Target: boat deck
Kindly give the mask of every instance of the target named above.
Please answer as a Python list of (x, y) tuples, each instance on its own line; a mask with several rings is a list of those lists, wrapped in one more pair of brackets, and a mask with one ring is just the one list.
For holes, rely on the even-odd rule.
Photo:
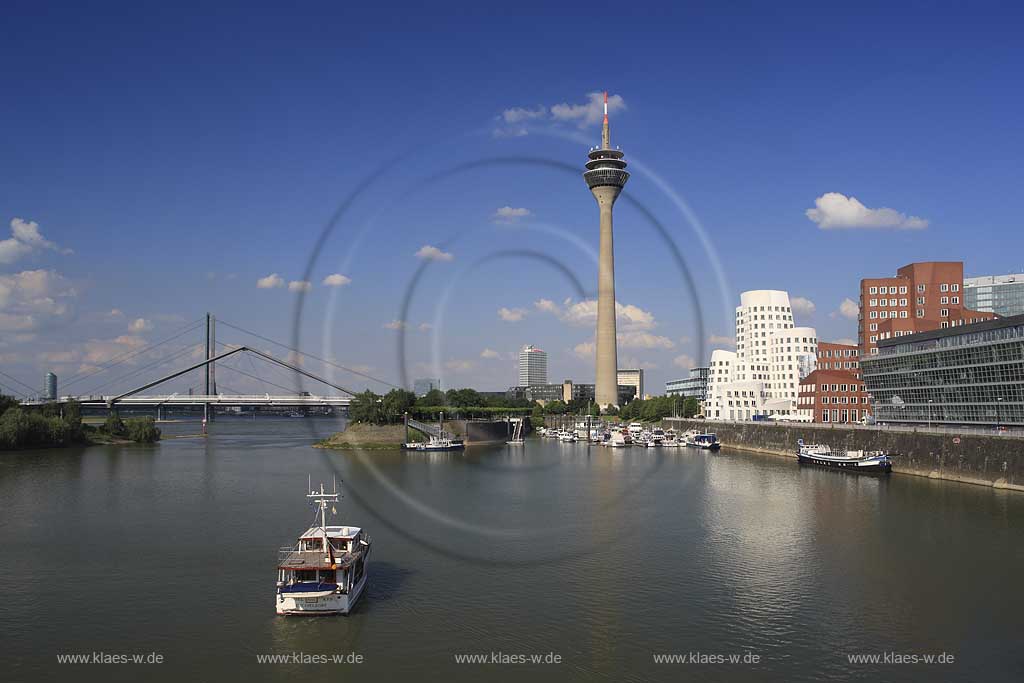
[[(301, 551), (289, 548), (282, 549), (279, 555), (278, 569), (332, 569), (331, 564), (323, 550)], [(362, 549), (351, 552), (338, 553), (334, 555), (336, 568), (347, 569), (362, 555)]]

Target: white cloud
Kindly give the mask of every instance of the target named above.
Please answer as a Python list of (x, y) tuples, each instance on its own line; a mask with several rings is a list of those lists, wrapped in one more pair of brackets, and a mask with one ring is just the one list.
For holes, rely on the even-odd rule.
[(152, 322), (143, 318), (137, 318), (129, 324), (129, 331), (133, 333), (138, 333), (148, 331), (153, 328)]
[(713, 334), (709, 336), (708, 343), (711, 345), (720, 345), (735, 346), (735, 338), (731, 336)]
[[(586, 300), (575, 302), (571, 299), (567, 299), (560, 305), (550, 300), (540, 299), (534, 303), (535, 309), (555, 315), (568, 324), (582, 327), (596, 325), (598, 300)], [(657, 326), (653, 314), (634, 305), (616, 302), (616, 316), (618, 328), (625, 330), (649, 330)]]
[(0, 275), (0, 331), (27, 333), (72, 318), (78, 294), (74, 287), (62, 276), (53, 270), (33, 270), (7, 275)]
[(573, 350), (573, 353), (584, 359), (593, 359), (596, 351), (596, 344), (592, 341), (588, 341), (576, 345)]
[(501, 354), (498, 352), (489, 348), (485, 348), (480, 355), (481, 358), (490, 359), (497, 359), (501, 357)]
[(859, 308), (858, 304), (849, 298), (844, 298), (837, 311), (832, 314), (832, 318), (837, 314), (851, 320), (856, 320), (859, 314)]
[(106, 317), (115, 319), (124, 317), (124, 313), (120, 309), (114, 308), (109, 311), (106, 315)]
[(695, 359), (691, 356), (686, 354), (682, 354), (673, 358), (673, 364), (681, 368), (688, 370), (697, 366)]
[(804, 297), (798, 296), (791, 299), (791, 307), (793, 312), (796, 313), (808, 315), (812, 315), (816, 310), (816, 306), (813, 301)]
[(396, 330), (405, 329), (407, 326), (407, 322), (396, 319), (384, 324), (383, 327), (387, 329)]
[(284, 286), (284, 280), (277, 273), (273, 273), (257, 280), (257, 287), (263, 289), (279, 288)]
[(498, 315), (501, 320), (508, 322), (519, 322), (527, 315), (527, 311), (522, 308), (515, 308), (511, 309), (504, 307), (498, 309)]
[(442, 250), (437, 247), (430, 245), (424, 245), (416, 252), (416, 256), (420, 259), (438, 261), (451, 261), (455, 258), (452, 253), (442, 251)]
[(299, 281), (295, 280), (288, 283), (288, 290), (294, 292), (308, 292), (312, 287), (312, 283), (308, 281)]
[(445, 368), (454, 372), (468, 372), (474, 369), (477, 364), (475, 360), (450, 360), (444, 363)]
[[(583, 128), (600, 123), (603, 119), (603, 100), (604, 94), (600, 92), (591, 92), (584, 103), (574, 104), (565, 103), (557, 104), (551, 107), (551, 115), (554, 120), (573, 122)], [(610, 95), (608, 99), (608, 110), (610, 115), (627, 107), (621, 95)]]
[(11, 237), (0, 242), (0, 263), (11, 264), (23, 257), (36, 251), (45, 250), (57, 251), (63, 254), (71, 254), (71, 250), (59, 248), (57, 244), (46, 239), (39, 230), (38, 223), (15, 217), (10, 221)]
[(423, 322), (425, 323), (420, 323), (417, 327), (418, 331), (425, 332), (430, 331), (433, 327), (433, 325), (429, 323)]
[[(573, 103), (564, 102), (550, 106), (539, 105), (534, 108), (515, 107), (504, 110), (497, 118), (497, 124), (493, 134), (500, 137), (516, 137), (528, 135), (527, 125), (531, 123), (564, 123), (573, 124), (582, 129), (596, 125), (603, 120), (603, 92), (589, 92), (583, 102)], [(621, 95), (609, 95), (608, 108), (610, 114), (626, 109), (626, 104)]]
[(531, 211), (523, 207), (516, 208), (509, 206), (505, 206), (497, 209), (493, 217), (496, 222), (511, 223), (523, 218), (531, 215)]
[(805, 215), (822, 229), (867, 228), (915, 229), (925, 229), (929, 223), (926, 219), (907, 215), (890, 208), (870, 209), (854, 197), (835, 192), (829, 192), (815, 199), (815, 208), (805, 210)]
[(626, 331), (618, 333), (617, 338), (618, 346), (622, 348), (665, 349), (671, 349), (676, 346), (670, 339), (664, 336), (656, 335), (643, 331)]
[(335, 273), (327, 276), (323, 279), (322, 284), (324, 286), (335, 287), (339, 287), (347, 285), (351, 283), (351, 279), (343, 274)]

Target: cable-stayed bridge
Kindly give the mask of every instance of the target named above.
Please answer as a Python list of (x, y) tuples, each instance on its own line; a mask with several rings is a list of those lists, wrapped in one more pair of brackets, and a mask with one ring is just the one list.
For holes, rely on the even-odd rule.
[[(63, 381), (58, 402), (79, 401), (84, 407), (105, 408), (115, 412), (118, 408), (153, 408), (160, 415), (164, 409), (201, 407), (205, 417), (212, 418), (215, 408), (311, 408), (316, 407), (347, 408), (355, 392), (332, 378), (337, 372), (391, 387), (397, 386), (363, 372), (308, 353), (207, 314), (204, 318), (187, 324), (160, 341), (116, 355)], [(215, 333), (218, 326), (232, 330), (231, 336), (245, 343), (217, 341)], [(24, 405), (36, 405), (54, 400), (34, 397), (18, 390)], [(238, 392), (225, 384), (225, 374), (230, 382), (244, 382), (248, 390)], [(306, 365), (323, 366), (323, 371), (313, 372)], [(273, 350), (286, 352), (286, 359), (275, 356)], [(26, 388), (31, 388), (12, 377), (6, 376)], [(202, 341), (196, 344), (196, 334), (202, 334)]]

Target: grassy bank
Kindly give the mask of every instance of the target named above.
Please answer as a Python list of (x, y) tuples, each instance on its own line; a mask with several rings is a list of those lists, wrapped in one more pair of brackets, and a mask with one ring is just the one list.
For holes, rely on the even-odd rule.
[[(405, 440), (405, 425), (376, 425), (365, 423), (356, 422), (351, 424), (342, 432), (337, 433), (314, 445), (321, 448), (373, 450), (391, 450), (400, 449)], [(418, 441), (424, 440), (423, 436), (414, 430), (409, 430), (409, 440)]]

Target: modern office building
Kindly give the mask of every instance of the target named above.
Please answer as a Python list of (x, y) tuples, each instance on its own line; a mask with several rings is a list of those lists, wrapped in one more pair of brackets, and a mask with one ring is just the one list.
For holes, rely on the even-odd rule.
[(527, 386), (544, 385), (548, 383), (547, 362), (547, 354), (542, 350), (531, 345), (527, 345), (519, 353), (518, 386)]
[[(574, 400), (582, 400), (591, 401), (595, 400), (595, 385), (576, 383), (568, 379), (561, 383), (510, 387), (505, 394), (509, 400), (524, 399), (530, 401), (539, 401), (542, 405), (548, 402), (558, 400), (568, 403)], [(635, 386), (618, 386), (618, 405), (624, 405), (635, 398)]]
[(687, 378), (675, 380), (671, 380), (666, 383), (666, 395), (673, 396), (682, 396), (685, 398), (695, 398), (702, 403), (706, 401), (708, 383), (710, 371), (710, 367), (699, 367), (690, 369), (690, 374)]
[(863, 381), (847, 370), (833, 370), (817, 369), (801, 381), (798, 402), (798, 412), (815, 422), (824, 423), (853, 423), (870, 414), (869, 398)]
[(994, 313), (999, 316), (1008, 317), (1024, 314), (1024, 274), (1011, 274), (995, 276), (983, 276), (963, 279), (963, 292), (964, 304), (969, 308), (977, 311)]
[(441, 390), (441, 384), (440, 379), (432, 378), (421, 378), (419, 379), (415, 379), (413, 385), (413, 392), (419, 397), (421, 397), (433, 390)]
[(878, 354), (861, 359), (861, 366), (867, 390), (871, 396), (875, 419), (883, 423), (947, 424), (952, 425), (1024, 425), (1024, 314), (888, 339), (878, 343)]
[[(776, 290), (755, 290), (742, 293), (740, 306), (735, 309), (736, 352), (713, 351), (709, 371), (707, 417), (714, 419), (746, 420), (761, 416), (796, 415), (800, 380), (814, 370), (817, 348), (817, 333), (813, 327), (795, 327), (788, 292)], [(717, 374), (715, 370), (724, 370), (724, 374)]]
[(46, 400), (56, 400), (58, 397), (57, 376), (52, 372), (47, 372), (44, 379), (44, 385), (43, 398)]
[(869, 278), (861, 279), (858, 324), (858, 337), (861, 355), (868, 356), (878, 353), (878, 343), (883, 340), (930, 330), (944, 329), (991, 319), (994, 314), (970, 309), (963, 301), (963, 262), (919, 262), (900, 267), (895, 277)]
[(643, 369), (621, 369), (617, 371), (617, 384), (619, 387), (626, 386), (632, 386), (636, 389), (634, 395), (638, 398), (644, 398), (644, 373)]
[(605, 96), (601, 147), (590, 149), (584, 178), (599, 206), (600, 239), (599, 244), (598, 302), (596, 338), (596, 401), (603, 408), (617, 404), (617, 352), (614, 271), (613, 224), (613, 205), (630, 176), (625, 169), (627, 165), (622, 150), (611, 148), (606, 91)]

